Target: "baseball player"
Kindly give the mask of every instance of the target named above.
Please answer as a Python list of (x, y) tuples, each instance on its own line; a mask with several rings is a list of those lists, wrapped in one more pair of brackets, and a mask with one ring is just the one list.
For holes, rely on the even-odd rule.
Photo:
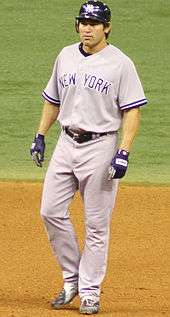
[[(41, 167), (44, 160), (45, 142), (45, 135), (53, 123), (58, 120), (61, 126), (62, 131), (50, 162), (45, 178), (42, 197), (41, 213), (53, 251), (62, 270), (64, 284), (60, 294), (51, 302), (53, 309), (59, 309), (72, 301), (75, 296), (79, 295), (81, 300), (80, 313), (85, 314), (93, 314), (99, 312), (99, 305), (101, 289), (101, 284), (105, 276), (107, 263), (110, 222), (117, 192), (119, 179), (125, 175), (128, 167), (128, 159), (132, 143), (139, 127), (140, 115), (140, 107), (147, 103), (141, 83), (133, 63), (121, 50), (112, 45), (107, 41), (111, 28), (111, 13), (109, 7), (100, 1), (89, 0), (81, 6), (75, 25), (80, 37), (80, 42), (63, 48), (56, 59), (51, 77), (43, 93), (45, 100), (43, 111), (39, 127), (31, 148), (31, 156), (37, 166)], [(69, 217), (69, 205), (78, 189), (84, 202), (85, 236), (84, 249), (80, 253), (75, 232)], [(118, 144), (118, 132), (122, 126), (121, 138)]]

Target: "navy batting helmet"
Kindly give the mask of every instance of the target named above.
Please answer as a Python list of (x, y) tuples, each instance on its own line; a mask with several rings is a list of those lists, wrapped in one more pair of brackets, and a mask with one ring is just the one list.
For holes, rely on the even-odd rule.
[(105, 24), (107, 24), (110, 22), (111, 18), (111, 12), (108, 6), (104, 3), (100, 1), (90, 0), (89, 0), (82, 5), (79, 12), (79, 16), (76, 17), (76, 21), (78, 22), (84, 19), (89, 19), (101, 22)]

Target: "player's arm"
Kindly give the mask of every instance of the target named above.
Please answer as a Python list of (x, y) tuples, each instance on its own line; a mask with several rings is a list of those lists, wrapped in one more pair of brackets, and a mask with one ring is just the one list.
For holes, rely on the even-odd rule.
[(122, 134), (122, 139), (119, 148), (125, 150), (125, 151), (130, 152), (131, 147), (133, 143), (133, 141), (138, 131), (140, 124), (140, 111), (139, 107), (126, 111), (124, 111), (123, 115)]
[(113, 158), (109, 170), (109, 178), (107, 179), (111, 180), (113, 178), (122, 178), (125, 174), (127, 170), (128, 164), (128, 159), (129, 153), (133, 143), (133, 141), (138, 131), (140, 123), (140, 109), (138, 108), (134, 108), (129, 110), (124, 111), (123, 115), (122, 132), (122, 137), (121, 139), (119, 148), (117, 152)]
[(38, 131), (37, 133), (42, 135), (46, 135), (46, 134), (52, 125), (57, 119), (59, 112), (59, 107), (53, 104), (48, 102), (49, 101), (45, 101), (44, 105), (40, 122)]
[(59, 107), (47, 101), (45, 101), (43, 109), (39, 126), (38, 130), (31, 147), (30, 151), (32, 159), (38, 167), (42, 167), (42, 162), (44, 161), (45, 143), (44, 138), (46, 134), (54, 122), (57, 120), (59, 112)]

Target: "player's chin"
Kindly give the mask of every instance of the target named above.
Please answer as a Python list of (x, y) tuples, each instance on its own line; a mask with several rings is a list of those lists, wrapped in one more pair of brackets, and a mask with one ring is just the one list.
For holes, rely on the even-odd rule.
[(94, 45), (93, 41), (90, 39), (84, 39), (83, 42), (84, 45), (88, 47), (93, 47)]

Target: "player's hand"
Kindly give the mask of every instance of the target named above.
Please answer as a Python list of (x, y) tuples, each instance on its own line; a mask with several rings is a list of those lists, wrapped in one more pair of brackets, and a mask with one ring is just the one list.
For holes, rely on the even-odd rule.
[(128, 159), (129, 153), (126, 151), (121, 149), (120, 148), (112, 159), (111, 164), (111, 165), (108, 172), (109, 172), (109, 175), (108, 180), (119, 178), (122, 178), (125, 174), (127, 170), (128, 166)]
[(38, 167), (42, 167), (42, 163), (44, 160), (45, 144), (44, 139), (44, 135), (38, 134), (36, 134), (30, 150), (31, 157), (32, 159)]

